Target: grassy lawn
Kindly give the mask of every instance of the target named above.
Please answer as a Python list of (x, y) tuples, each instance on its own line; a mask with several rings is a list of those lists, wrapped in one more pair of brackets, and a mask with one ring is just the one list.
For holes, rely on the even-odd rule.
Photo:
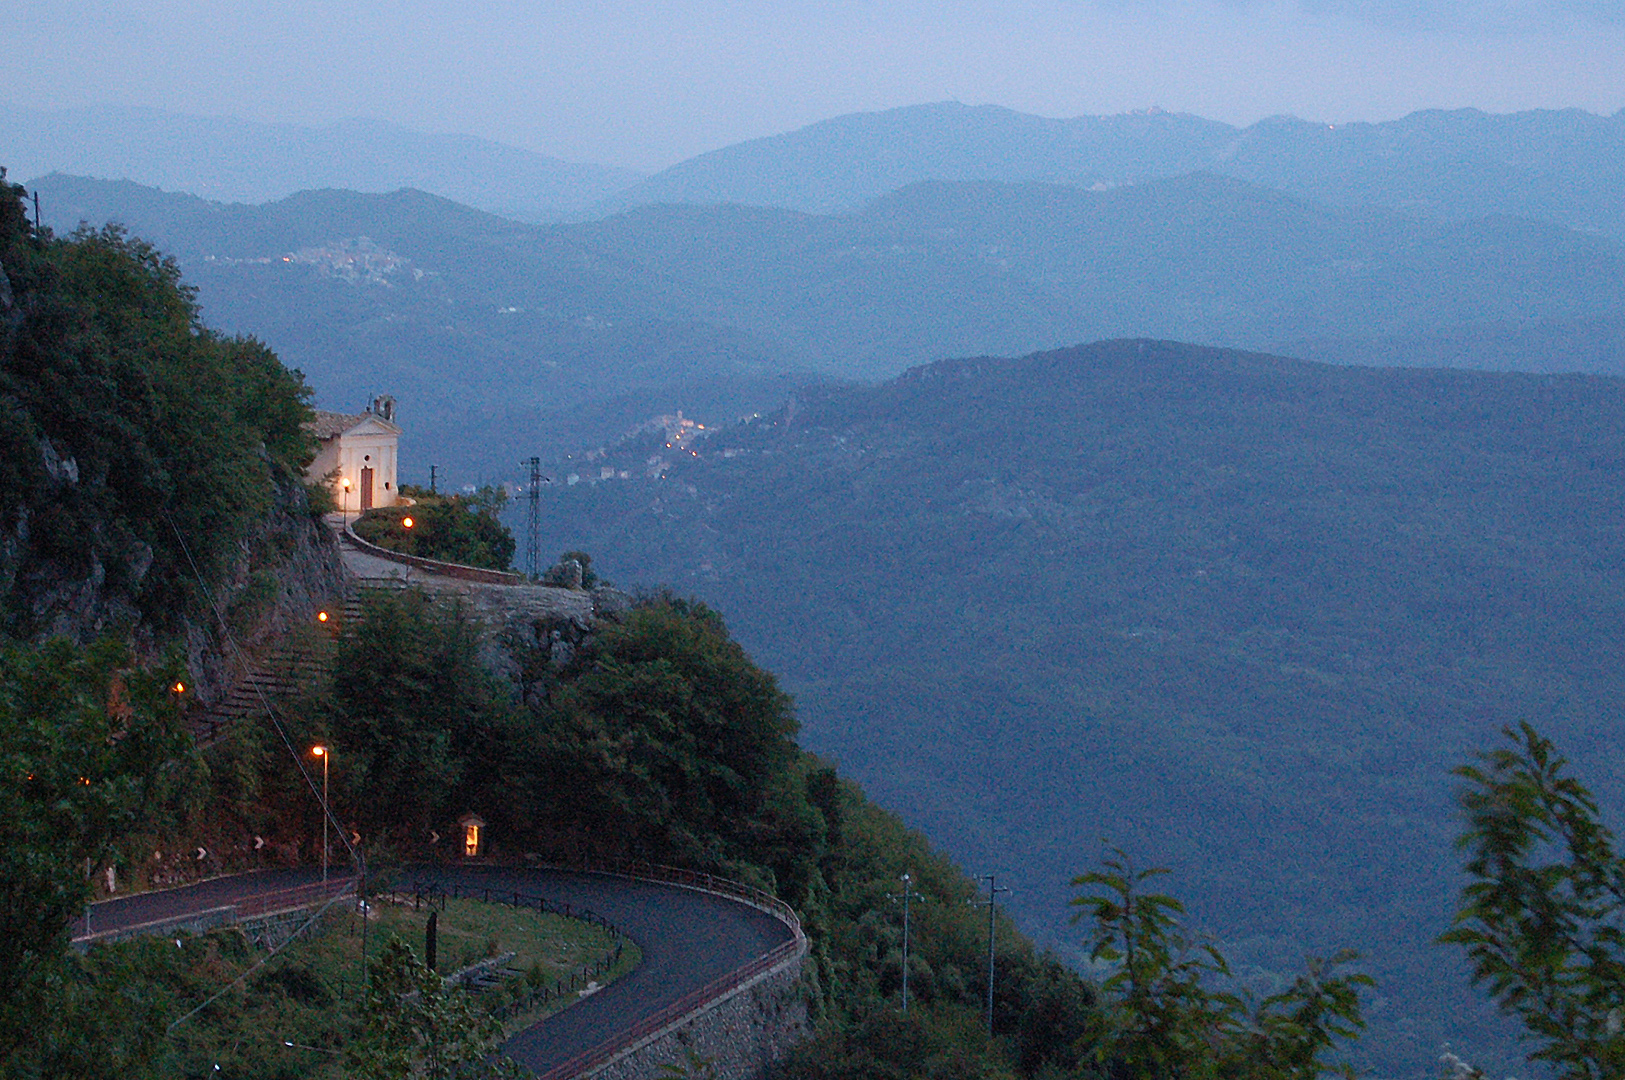
[[(163, 1035), (163, 1074), (179, 1077), (297, 1078), (343, 1076), (341, 1050), (356, 1031), (362, 956), (362, 919), (350, 899), (332, 905), (313, 927), (267, 961), (267, 950), (235, 927), (197, 936), (140, 939), (93, 949), (84, 961), (87, 993), (82, 1005), (104, 1028), (131, 1023), (155, 1032), (229, 985), (219, 1000)], [(504, 1018), (509, 1035), (579, 1000), (575, 988), (559, 983), (588, 966), (614, 959), (608, 971), (593, 977), (604, 985), (635, 967), (641, 956), (635, 946), (583, 921), (480, 901), (452, 899), (438, 915), (438, 971), (444, 975), (484, 959), (515, 953), (499, 967), (519, 972), (479, 996), (494, 1011), (543, 987), (556, 991)], [(367, 955), (374, 958), (389, 938), (401, 938), (422, 958), (428, 911), (376, 897), (366, 927)], [(145, 1017), (118, 1015), (128, 1002), (145, 1002)]]

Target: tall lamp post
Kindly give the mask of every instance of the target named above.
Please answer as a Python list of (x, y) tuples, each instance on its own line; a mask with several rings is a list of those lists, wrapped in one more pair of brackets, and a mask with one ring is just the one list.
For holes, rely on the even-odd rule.
[(343, 492), (343, 496), (342, 517), (347, 520), (348, 510), (348, 495), (351, 488), (351, 482), (348, 478), (344, 478), (340, 481)]
[(330, 815), (328, 795), (329, 760), (331, 755), (330, 748), (324, 745), (317, 745), (312, 748), (312, 754), (321, 760), (323, 767), (323, 793), (322, 798), (323, 824), (322, 871), (322, 882), (327, 883), (329, 870), (329, 821)]
[(900, 899), (903, 904), (902, 978), (902, 1013), (907, 1014), (909, 1002), (909, 957), (910, 935), (910, 901), (925, 899), (912, 889), (912, 872), (905, 872), (901, 877), (903, 888), (902, 894), (887, 894), (887, 899), (894, 902)]

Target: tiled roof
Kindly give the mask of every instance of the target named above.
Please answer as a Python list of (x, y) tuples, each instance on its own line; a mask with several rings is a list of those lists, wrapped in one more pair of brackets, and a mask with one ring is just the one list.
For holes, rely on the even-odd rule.
[(346, 414), (313, 409), (313, 420), (304, 425), (320, 442), (338, 436), (368, 418), (369, 414)]

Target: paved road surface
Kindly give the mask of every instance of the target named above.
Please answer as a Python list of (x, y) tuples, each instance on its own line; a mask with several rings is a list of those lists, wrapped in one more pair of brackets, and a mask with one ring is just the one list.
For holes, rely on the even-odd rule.
[[(511, 893), (515, 890), (594, 911), (622, 928), (644, 951), (639, 967), (596, 994), (516, 1035), (502, 1049), (522, 1066), (539, 1073), (605, 1043), (634, 1024), (790, 939), (791, 931), (776, 918), (739, 902), (678, 887), (599, 875), (547, 870), (450, 866), (401, 875), (403, 889), (417, 881)], [(319, 880), (320, 869), (303, 868), (238, 875), (184, 888), (115, 899), (93, 906), (92, 925), (97, 932), (193, 913)]]
[[(105, 901), (92, 905), (90, 931), (99, 934), (152, 922), (189, 916), (265, 894), (310, 884), (322, 880), (320, 867), (260, 871), (218, 878), (190, 886), (138, 894)], [(73, 925), (72, 936), (77, 938), (87, 933), (82, 917)], [(349, 877), (346, 866), (344, 872), (331, 875), (334, 881)]]
[(535, 870), (458, 868), (441, 871), (443, 881), (455, 880), (463, 886), (524, 891), (589, 908), (621, 927), (643, 949), (643, 961), (633, 972), (568, 1009), (516, 1035), (502, 1049), (519, 1064), (539, 1073), (600, 1045), (644, 1018), (791, 939), (791, 931), (778, 919), (739, 902), (683, 888), (598, 875)]

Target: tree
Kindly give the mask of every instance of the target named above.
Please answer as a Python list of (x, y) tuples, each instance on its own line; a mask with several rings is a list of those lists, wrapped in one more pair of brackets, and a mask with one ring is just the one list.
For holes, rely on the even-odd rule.
[(1098, 1060), (1111, 1076), (1130, 1080), (1186, 1080), (1232, 1078), (1255, 1080), (1315, 1080), (1331, 1068), (1322, 1056), (1343, 1039), (1353, 1039), (1364, 1026), (1357, 992), (1373, 982), (1367, 975), (1337, 972), (1356, 956), (1345, 950), (1329, 960), (1310, 958), (1307, 971), (1290, 988), (1256, 1001), (1221, 984), (1231, 979), (1229, 964), (1215, 946), (1193, 942), (1177, 926), (1184, 905), (1171, 896), (1145, 891), (1145, 881), (1168, 872), (1160, 868), (1137, 870), (1121, 850), (1105, 861), (1105, 868), (1073, 878), (1073, 884), (1099, 891), (1071, 901), (1080, 910), (1073, 918), (1094, 920), (1091, 957), (1117, 966), (1102, 985), (1104, 1009), (1092, 1038)]
[(796, 770), (795, 723), (789, 697), (729, 636), (719, 616), (701, 604), (665, 597), (637, 605), (619, 625), (607, 627), (554, 687), (543, 718), (547, 792), (538, 803), (603, 835), (616, 838), (637, 854), (716, 866), (723, 859), (757, 856), (762, 863), (772, 862), (771, 838), (763, 827), (777, 796), (796, 783), (794, 799), (805, 805), (805, 785)]
[(505, 490), (487, 485), (470, 494), (446, 496), (407, 486), (401, 492), (413, 498), (415, 503), (370, 510), (353, 525), (358, 535), (370, 543), (410, 555), (490, 569), (508, 570), (517, 545), (510, 531), (500, 522), (500, 514), (508, 499)]
[(117, 841), (141, 821), (144, 811), (175, 793), (190, 753), (172, 688), (178, 678), (178, 664), (151, 671), (130, 670), (128, 653), (111, 643), (83, 651), (57, 640), (40, 649), (9, 649), (0, 654), (0, 921), (0, 987), (0, 1066), (21, 1046), (38, 1037), (54, 982), (60, 977), (71, 922), (82, 913), (91, 893), (87, 870), (115, 858)]
[(413, 840), (423, 835), (447, 813), (470, 807), (458, 804), (487, 793), (492, 796), (482, 812), (496, 813), (508, 780), (502, 770), (518, 764), (507, 751), (515, 712), (506, 688), (480, 664), (481, 623), (459, 600), (437, 600), (416, 589), (396, 594), (376, 590), (363, 598), (364, 632), (342, 637), (336, 654), (331, 734), (338, 748), (342, 795), (369, 831), (382, 829)]
[(90, 581), (118, 615), (143, 617), (158, 630), (172, 630), (203, 606), (197, 576), (214, 585), (226, 578), (277, 503), (279, 486), (291, 487), (315, 453), (314, 441), (301, 426), (309, 417), (309, 388), (258, 340), (222, 337), (202, 324), (194, 290), (183, 283), (175, 261), (116, 226), (77, 232), (64, 240), (30, 226), (19, 201), (23, 189), (0, 183), (0, 435), (0, 528), (13, 538), (0, 553), (0, 616), (14, 637), (33, 637), (52, 625), (62, 608), (63, 580)]
[(1476, 982), (1486, 985), (1503, 1010), (1519, 1017), (1538, 1046), (1529, 1059), (1551, 1064), (1565, 1080), (1600, 1080), (1625, 1074), (1625, 935), (1620, 914), (1625, 907), (1625, 870), (1590, 792), (1566, 772), (1569, 763), (1531, 725), (1524, 723), (1503, 733), (1512, 745), (1477, 755), (1480, 762), (1454, 770), (1465, 783), (1458, 796), (1468, 822), (1457, 844), (1467, 853), (1466, 870), (1473, 880), (1465, 887), (1453, 927), (1439, 939), (1466, 948)]
[(451, 986), (424, 965), (404, 942), (392, 938), (384, 947), (366, 993), (363, 1032), (346, 1055), (347, 1075), (363, 1080), (478, 1080), (521, 1075), (510, 1060), (488, 1060), (502, 1033), (501, 1023), (479, 1006), (466, 992)]

